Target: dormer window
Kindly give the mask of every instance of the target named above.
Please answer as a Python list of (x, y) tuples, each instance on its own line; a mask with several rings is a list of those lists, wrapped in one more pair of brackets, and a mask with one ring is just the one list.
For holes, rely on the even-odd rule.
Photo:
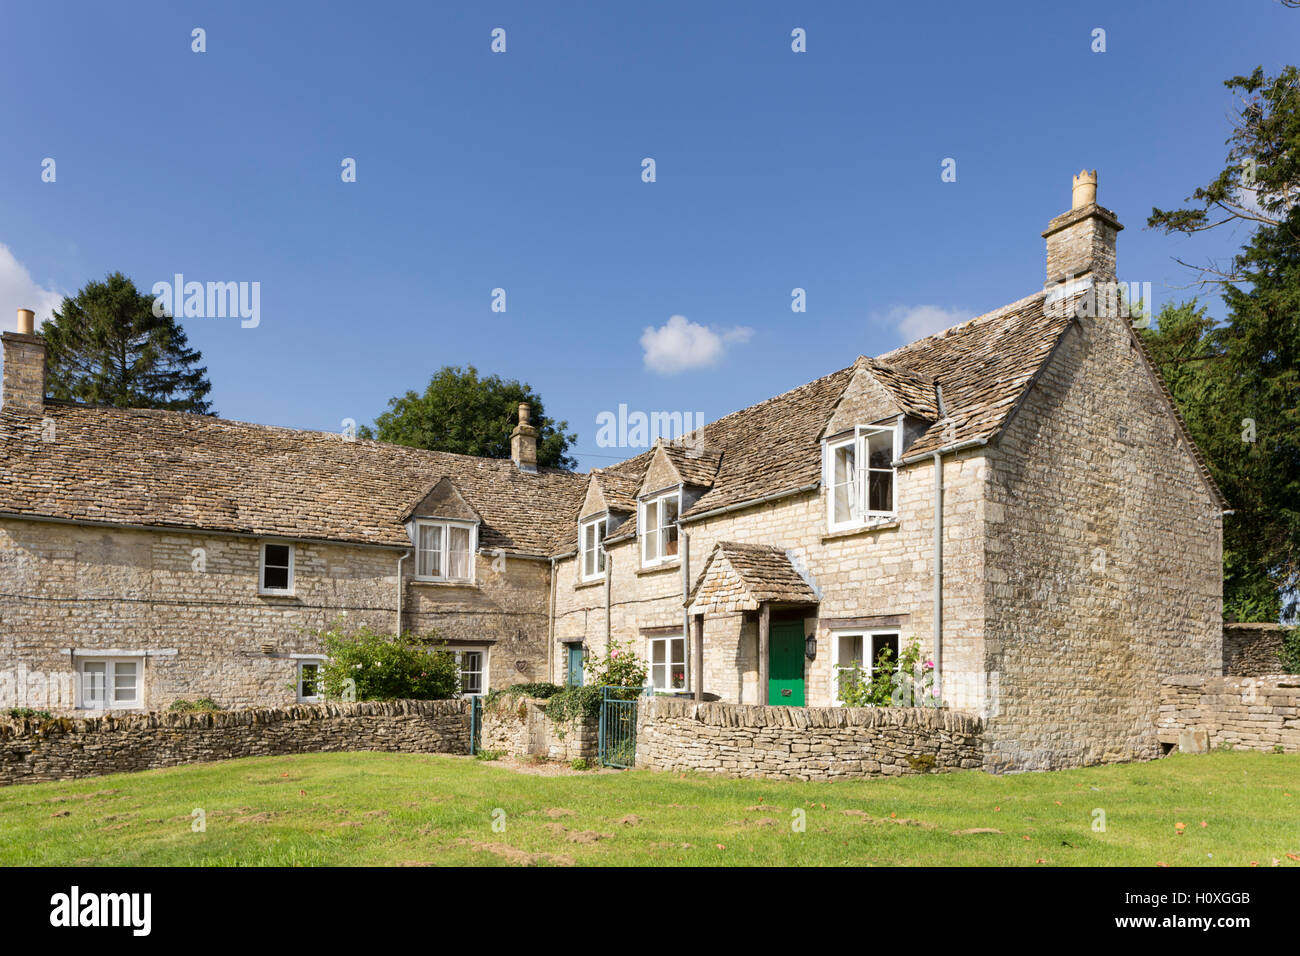
[(896, 514), (896, 469), (893, 464), (900, 453), (898, 446), (900, 430), (898, 425), (860, 426), (851, 434), (826, 441), (825, 463), (828, 510), (828, 528), (837, 530), (873, 524), (893, 518)]
[(640, 503), (639, 530), (643, 566), (653, 566), (675, 559), (678, 553), (678, 534), (677, 521), (680, 510), (681, 490), (675, 489), (669, 492), (644, 500)]
[(415, 545), (415, 577), (420, 580), (471, 583), (474, 579), (474, 559), (477, 531), (474, 523), (418, 519), (414, 524), (413, 538)]
[(580, 523), (581, 576), (583, 581), (598, 580), (605, 575), (606, 560), (603, 539), (606, 532), (606, 518), (602, 517)]

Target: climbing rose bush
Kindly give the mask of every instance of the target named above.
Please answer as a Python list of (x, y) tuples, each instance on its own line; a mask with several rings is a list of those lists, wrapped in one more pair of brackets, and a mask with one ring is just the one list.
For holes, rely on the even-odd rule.
[(410, 699), (433, 700), (454, 698), (460, 692), (458, 667), (454, 655), (432, 635), (422, 639), (410, 634), (396, 635), (379, 633), (365, 626), (346, 633), (337, 624), (317, 633), (329, 658), (321, 665), (318, 682), (328, 700), (379, 700)]
[(589, 672), (592, 678), (587, 683), (597, 686), (615, 686), (640, 687), (645, 684), (648, 671), (647, 664), (631, 648), (630, 644), (611, 642), (604, 656), (593, 660), (589, 665)]

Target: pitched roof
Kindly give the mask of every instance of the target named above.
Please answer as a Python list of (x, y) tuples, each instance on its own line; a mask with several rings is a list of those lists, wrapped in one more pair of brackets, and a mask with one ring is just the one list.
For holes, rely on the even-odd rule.
[(920, 374), (902, 367), (888, 364), (868, 357), (860, 357), (855, 366), (864, 368), (894, 395), (900, 409), (907, 414), (927, 420), (939, 419), (937, 383), (935, 377)]
[(449, 478), (466, 503), (481, 517), (480, 546), (512, 553), (549, 554), (560, 536), (575, 524), (587, 478), (551, 468), (525, 475), (509, 461), (443, 453), (363, 440), (345, 441), (340, 435), (242, 423), (183, 413), (47, 403), (43, 414), (54, 422), (54, 441), (41, 441), (42, 417), (0, 409), (0, 513), (53, 517), (75, 520), (409, 547), (410, 542), (402, 523), (422, 489), (435, 490), (441, 478)]
[(821, 474), (820, 434), (842, 391), (852, 376), (852, 368), (845, 368), (703, 426), (687, 436), (708, 448), (721, 449), (721, 461), (711, 486), (683, 516), (688, 517), (759, 497), (793, 491), (819, 481)]
[(686, 606), (692, 606), (701, 597), (711, 603), (723, 597), (729, 602), (750, 610), (763, 603), (818, 603), (817, 593), (794, 567), (787, 553), (778, 547), (722, 541), (717, 543), (706, 560), (685, 602)]
[[(55, 423), (56, 440), (40, 441), (40, 417), (0, 409), (0, 512), (104, 522), (409, 546), (401, 521), (446, 478), (471, 512), (481, 515), (480, 546), (527, 554), (564, 554), (576, 549), (576, 525), (589, 477), (553, 469), (523, 474), (508, 460), (478, 458), (367, 441), (344, 441), (339, 435), (249, 424), (171, 412), (47, 404), (44, 414)], [(902, 410), (932, 424), (902, 454), (909, 459), (965, 442), (994, 440), (1073, 321), (1070, 308), (1045, 309), (1043, 291), (936, 334), (835, 372), (714, 421), (663, 447), (685, 482), (705, 490), (682, 518), (813, 487), (821, 480), (820, 436), (849, 382), (861, 367), (893, 394)], [(594, 473), (610, 508), (632, 514), (609, 538), (616, 541), (636, 532), (636, 498), (655, 448)], [(1222, 499), (1191, 437), (1186, 440), (1213, 492)]]
[(692, 442), (673, 441), (664, 443), (663, 448), (666, 455), (685, 483), (699, 487), (712, 487), (721, 462), (722, 456), (721, 450), (709, 448)]
[[(1070, 309), (1043, 310), (1045, 294), (1040, 292), (873, 359), (864, 357), (850, 366), (708, 424), (686, 436), (687, 440), (720, 453), (718, 468), (707, 491), (682, 516), (688, 519), (720, 508), (808, 487), (821, 479), (820, 434), (856, 369), (864, 368), (897, 398), (900, 409), (933, 424), (903, 451), (905, 456), (925, 454), (963, 441), (994, 438), (1070, 324)], [(640, 478), (648, 465), (653, 449), (604, 470)], [(620, 526), (609, 540), (620, 540), (636, 533), (634, 518)], [(940, 416), (940, 390), (947, 419)]]
[(607, 506), (611, 511), (636, 512), (636, 500), (639, 483), (639, 478), (605, 469), (595, 469), (591, 474), (598, 485)]
[[(1073, 310), (1066, 308), (1044, 309), (1045, 292), (1036, 293), (875, 358), (862, 357), (853, 365), (701, 427), (686, 438), (721, 452), (719, 467), (707, 492), (682, 514), (687, 519), (724, 507), (817, 484), (821, 477), (820, 434), (856, 368), (864, 368), (894, 395), (904, 411), (932, 424), (902, 452), (908, 459), (968, 441), (993, 441), (1071, 324)], [(648, 451), (610, 469), (642, 475), (652, 454)], [(635, 532), (635, 524), (629, 520), (610, 539), (618, 540)]]
[(414, 503), (402, 515), (403, 522), (413, 518), (433, 518), (454, 519), (468, 521), (481, 521), (481, 517), (465, 499), (452, 480), (444, 476), (437, 481), (427, 492), (417, 497)]
[(947, 420), (937, 420), (903, 452), (905, 458), (925, 454), (968, 440), (993, 440), (1071, 323), (1070, 309), (1043, 310), (1045, 293), (1040, 292), (878, 357), (877, 362), (938, 380)]

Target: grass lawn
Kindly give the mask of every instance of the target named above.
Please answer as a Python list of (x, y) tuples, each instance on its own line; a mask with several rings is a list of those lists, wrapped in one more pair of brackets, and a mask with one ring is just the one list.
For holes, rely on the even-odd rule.
[[(496, 865), (1157, 865), (1295, 866), (1300, 858), (1300, 755), (1241, 753), (1170, 757), (1157, 762), (998, 777), (974, 772), (883, 780), (813, 783), (741, 780), (643, 771), (573, 773), (462, 757), (368, 753), (255, 758), (66, 782), (0, 787), (0, 863), (7, 865), (338, 865), (447, 864)], [(207, 830), (193, 832), (191, 811), (203, 808)], [(794, 830), (795, 807), (805, 811), (805, 831)], [(1096, 809), (1105, 813), (1105, 832), (1092, 829)], [(504, 831), (493, 830), (493, 812), (504, 811)]]

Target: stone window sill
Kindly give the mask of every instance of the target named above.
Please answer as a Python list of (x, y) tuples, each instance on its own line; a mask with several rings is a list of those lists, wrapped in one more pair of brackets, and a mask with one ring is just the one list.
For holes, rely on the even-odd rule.
[(635, 573), (638, 577), (658, 574), (670, 571), (676, 571), (680, 572), (680, 559), (676, 559), (671, 561), (649, 567), (639, 568)]
[(580, 590), (604, 586), (606, 578), (602, 577), (598, 579), (586, 581), (578, 581), (574, 586), (574, 590)]
[(478, 582), (464, 581), (442, 581), (411, 579), (409, 584), (419, 587), (442, 588), (477, 589), (479, 588)]
[(872, 534), (876, 532), (899, 528), (899, 523), (896, 519), (863, 526), (836, 531), (822, 535), (820, 539), (822, 543)]

